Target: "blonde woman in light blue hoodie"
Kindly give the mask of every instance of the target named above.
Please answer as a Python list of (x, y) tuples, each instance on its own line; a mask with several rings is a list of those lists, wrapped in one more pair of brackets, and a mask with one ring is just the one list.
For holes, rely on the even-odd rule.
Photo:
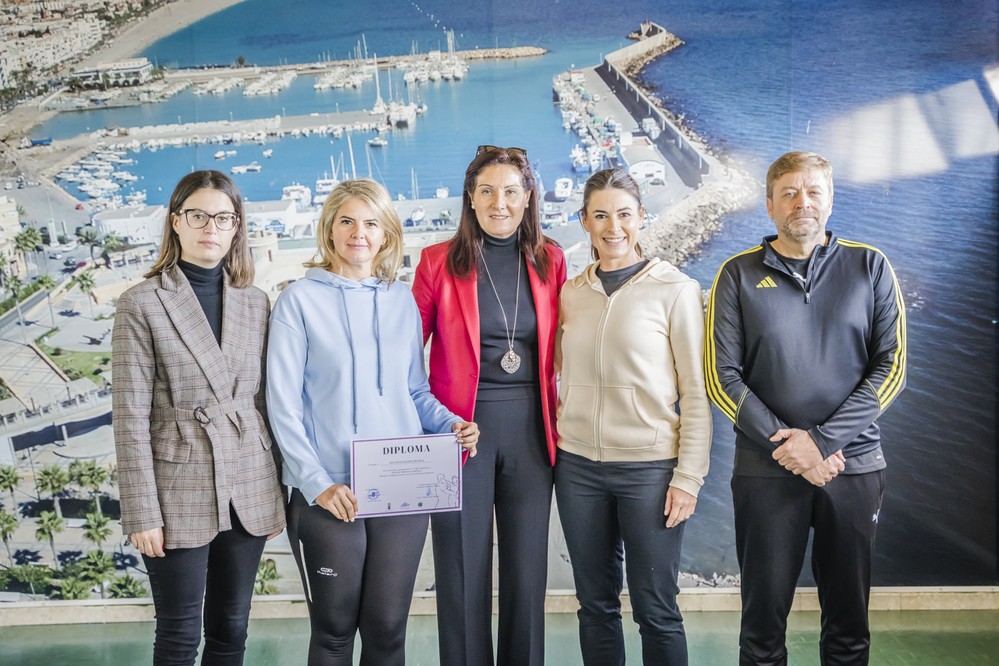
[(290, 543), (303, 579), (312, 623), (309, 664), (351, 664), (355, 635), (360, 631), (363, 663), (403, 665), (406, 623), (428, 524), (427, 514), (357, 518), (357, 502), (350, 486), (349, 447), (352, 439), (414, 436), (426, 433), (455, 432), (458, 442), (474, 456), (478, 427), (448, 411), (430, 392), (424, 368), (420, 314), (409, 288), (394, 279), (402, 258), (402, 228), (387, 191), (372, 180), (348, 180), (335, 187), (322, 208), (317, 235), (318, 251), (304, 278), (286, 288), (274, 307), (268, 344), (267, 395), (273, 431), (284, 459), (283, 480), (292, 490), (288, 513)]

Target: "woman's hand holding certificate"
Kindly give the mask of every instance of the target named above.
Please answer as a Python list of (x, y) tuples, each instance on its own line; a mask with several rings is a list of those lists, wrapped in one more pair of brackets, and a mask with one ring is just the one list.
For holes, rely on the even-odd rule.
[(469, 452), (469, 457), (474, 457), (477, 452), (476, 447), (479, 436), (479, 431), (476, 423), (460, 421), (453, 424), (452, 431), (456, 434), (458, 443), (463, 448)]
[(358, 504), (356, 498), (348, 485), (344, 484), (334, 484), (321, 493), (314, 502), (329, 511), (334, 517), (345, 522), (353, 522), (358, 513)]
[(474, 454), (479, 431), (474, 423), (459, 422), (454, 425), (454, 434), (427, 435), (408, 437), (354, 440), (351, 447), (351, 478), (358, 515), (365, 518), (370, 517), (461, 510), (461, 477), (463, 448)]

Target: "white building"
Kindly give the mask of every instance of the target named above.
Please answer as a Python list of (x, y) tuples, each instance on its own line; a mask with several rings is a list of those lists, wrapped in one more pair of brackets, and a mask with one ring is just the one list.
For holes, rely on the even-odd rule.
[(76, 70), (73, 75), (80, 80), (82, 85), (95, 87), (104, 85), (113, 86), (130, 86), (139, 85), (149, 82), (152, 78), (153, 65), (147, 59), (143, 57), (108, 63), (102, 63), (92, 68)]
[(665, 182), (666, 174), (666, 168), (661, 155), (646, 137), (634, 137), (633, 141), (627, 147), (623, 141), (620, 150), (622, 159), (627, 166), (628, 173), (640, 184), (646, 182), (661, 183)]
[(0, 196), (0, 256), (4, 260), (8, 271), (17, 262), (17, 253), (14, 242), (14, 238), (21, 230), (16, 201), (12, 198), (5, 196)]
[(7, 77), (11, 78), (10, 72), (24, 69), (30, 64), (36, 72), (42, 72), (80, 55), (101, 41), (103, 32), (101, 22), (95, 18), (82, 18), (70, 20), (52, 20), (32, 24), (31, 28), (37, 32), (45, 31), (39, 36), (33, 36), (11, 40), (7, 45)]
[(253, 202), (244, 202), (244, 217), (248, 231), (256, 231), (267, 230), (283, 236), (288, 236), (297, 238), (315, 236), (315, 213), (310, 211), (303, 213), (298, 212), (295, 201), (287, 199)]
[(113, 233), (125, 240), (130, 244), (135, 245), (151, 243), (158, 246), (161, 241), (163, 228), (166, 217), (166, 208), (162, 205), (132, 206), (105, 210), (92, 215), (92, 221), (102, 235)]
[(14, 71), (20, 69), (20, 60), (8, 45), (2, 44), (0, 47), (0, 89), (11, 88), (14, 84)]

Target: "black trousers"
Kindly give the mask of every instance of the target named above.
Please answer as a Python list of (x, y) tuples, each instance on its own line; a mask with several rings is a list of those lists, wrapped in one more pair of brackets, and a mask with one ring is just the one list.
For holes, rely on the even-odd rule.
[(561, 521), (570, 557), (577, 598), (580, 604), (578, 615), (581, 652), (585, 666), (625, 666), (625, 647), (620, 600), (626, 569), (634, 619), (640, 627), (643, 663), (647, 665), (687, 666), (688, 656), (682, 616), (677, 605), (679, 563), (684, 523), (669, 529), (665, 525), (664, 506), (675, 463), (671, 461), (625, 462), (598, 462), (560, 450), (555, 472), (555, 487)]
[(538, 391), (526, 391), (522, 398), (499, 401), (478, 400), (475, 417), (481, 431), (477, 456), (468, 460), (463, 469), (463, 502), (461, 512), (434, 513), (431, 518), (435, 568), (439, 642), (441, 666), (489, 666), (494, 663), (492, 633), (492, 589), (493, 518), (495, 509), (499, 565), (499, 606), (497, 664), (517, 666), (543, 665), (544, 661), (544, 603), (546, 594), (548, 533), (554, 475), (548, 460)]
[(202, 620), (204, 624), (205, 644), (201, 664), (235, 666), (243, 663), (249, 611), (258, 565), (266, 540), (264, 536), (253, 536), (244, 530), (234, 510), (230, 507), (232, 529), (221, 532), (207, 545), (194, 548), (169, 549), (163, 558), (142, 556), (147, 569), (155, 609), (156, 621), (153, 663), (158, 666), (194, 664), (201, 638)]
[(811, 564), (821, 607), (820, 657), (823, 665), (868, 664), (870, 641), (868, 608), (874, 541), (884, 488), (884, 470), (858, 475), (840, 475), (820, 489), (800, 477), (762, 477), (734, 476), (731, 483), (735, 510), (736, 546), (741, 572), (742, 617), (740, 637), (740, 665), (787, 664), (785, 640), (787, 621), (807, 545), (809, 530), (814, 530)]

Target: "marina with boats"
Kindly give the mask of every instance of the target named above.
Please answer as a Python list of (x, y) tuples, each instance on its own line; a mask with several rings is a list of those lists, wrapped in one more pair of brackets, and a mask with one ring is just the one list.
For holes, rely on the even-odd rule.
[[(42, 171), (93, 210), (139, 205), (163, 197), (161, 183), (153, 193), (143, 174), (143, 162), (162, 149), (188, 149), (199, 155), (209, 146), (215, 166), (231, 173), (244, 189), (242, 178), (262, 178), (273, 184), (272, 167), (280, 172), (288, 141), (303, 140), (326, 145), (322, 169), (311, 179), (288, 180), (278, 185), (281, 199), (293, 201), (298, 215), (315, 218), (325, 195), (343, 178), (365, 175), (379, 179), (381, 166), (394, 155), (392, 134), (418, 132), (417, 118), (433, 109), (419, 97), (423, 72), (432, 80), (428, 63), (451, 63), (450, 81), (475, 75), (463, 58), (456, 57), (451, 36), (448, 51), (432, 57), (367, 58), (362, 44), (349, 64), (332, 66), (311, 85), (316, 86), (323, 77), (356, 75), (369, 104), (354, 110), (327, 109), (299, 115), (279, 114), (271, 117), (104, 128), (85, 134), (53, 140), (51, 145), (24, 148)], [(646, 97), (638, 106), (628, 101), (643, 96), (614, 63), (634, 59), (637, 51), (661, 50), (664, 41), (676, 39), (661, 29), (662, 38), (655, 36), (606, 56), (601, 65), (566, 70), (552, 77), (552, 100), (567, 142), (572, 142), (563, 159), (568, 168), (556, 170), (538, 164), (542, 189), (542, 222), (548, 231), (567, 227), (579, 209), (582, 183), (593, 172), (610, 165), (630, 169), (642, 185), (652, 220), (665, 219), (669, 210), (730, 170), (712, 169), (715, 159), (695, 145)], [(454, 225), (462, 204), (440, 183), (433, 198), (420, 197), (417, 184), (421, 169), (414, 164), (408, 188), (391, 187), (408, 230), (444, 229)], [(274, 68), (253, 82), (213, 72), (197, 84), (189, 73), (187, 81), (204, 95), (235, 94), (235, 88), (262, 90), (296, 81), (300, 67)], [(281, 236), (312, 229), (315, 225), (280, 222), (270, 230)], [(746, 186), (723, 193), (733, 206), (745, 196)], [(410, 101), (401, 100), (404, 89)], [(373, 78), (373, 97), (368, 86)], [(383, 78), (388, 95), (383, 97)]]

